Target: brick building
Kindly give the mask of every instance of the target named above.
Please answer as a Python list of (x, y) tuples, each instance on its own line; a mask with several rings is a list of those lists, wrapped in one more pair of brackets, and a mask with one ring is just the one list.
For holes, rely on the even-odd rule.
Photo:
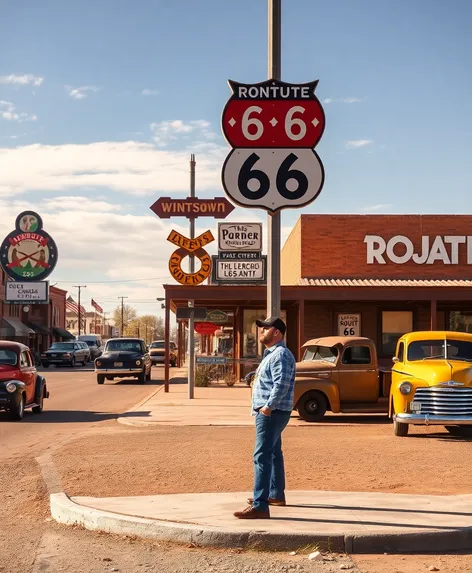
[[(472, 331), (472, 236), (467, 235), (472, 226), (472, 216), (464, 215), (301, 215), (281, 252), (281, 308), (288, 325), (287, 344), (298, 358), (302, 357), (301, 345), (309, 338), (339, 334), (363, 335), (373, 339), (385, 364), (391, 364), (397, 339), (406, 331), (437, 329)], [(265, 316), (266, 286), (227, 286), (205, 285), (197, 287), (166, 285), (166, 323), (170, 322), (168, 313), (194, 299), (196, 305), (226, 311), (232, 318), (234, 347), (233, 355), (239, 359), (261, 354), (260, 344), (254, 343), (256, 318)], [(245, 369), (238, 366), (239, 374)]]
[(75, 337), (65, 328), (65, 305), (67, 292), (51, 285), (49, 291), (49, 302), (45, 304), (10, 304), (5, 301), (5, 273), (0, 269), (1, 280), (0, 291), (0, 339), (14, 340), (28, 345), (33, 350), (41, 352), (47, 349), (52, 342), (71, 339)]

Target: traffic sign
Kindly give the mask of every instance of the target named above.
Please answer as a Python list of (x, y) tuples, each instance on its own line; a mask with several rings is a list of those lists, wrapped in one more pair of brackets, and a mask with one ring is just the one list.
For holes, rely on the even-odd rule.
[(159, 218), (169, 218), (173, 216), (183, 216), (188, 218), (209, 217), (220, 218), (224, 219), (234, 210), (234, 206), (224, 197), (209, 199), (188, 198), (184, 199), (173, 199), (169, 197), (160, 197), (150, 208)]
[(222, 182), (226, 193), (232, 201), (244, 207), (265, 209), (271, 212), (286, 208), (299, 208), (312, 202), (321, 191), (324, 181), (324, 168), (314, 148), (322, 136), (325, 125), (324, 111), (315, 93), (317, 81), (304, 84), (292, 84), (272, 79), (256, 84), (245, 84), (229, 81), (233, 94), (225, 106), (222, 116), (222, 129), (226, 139), (233, 149), (225, 160), (222, 171)]

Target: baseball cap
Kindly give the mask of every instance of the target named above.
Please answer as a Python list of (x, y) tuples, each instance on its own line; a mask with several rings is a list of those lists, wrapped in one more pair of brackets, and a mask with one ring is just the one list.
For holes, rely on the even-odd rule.
[(278, 317), (269, 317), (264, 320), (256, 320), (256, 325), (259, 327), (273, 327), (280, 331), (284, 336), (286, 331), (286, 325), (282, 319)]

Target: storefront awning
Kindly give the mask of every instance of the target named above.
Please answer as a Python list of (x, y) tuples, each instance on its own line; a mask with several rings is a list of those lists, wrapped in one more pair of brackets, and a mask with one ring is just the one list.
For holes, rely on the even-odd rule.
[(57, 335), (66, 340), (71, 340), (75, 339), (75, 336), (68, 331), (59, 327), (53, 327), (53, 333)]
[(3, 318), (3, 328), (5, 329), (7, 337), (29, 337), (30, 335), (34, 335), (34, 330), (33, 330), (24, 324), (18, 319), (9, 317), (10, 318)]
[(472, 280), (454, 279), (378, 279), (335, 279), (301, 278), (298, 282), (298, 286), (344, 287), (450, 287), (465, 287), (470, 288), (472, 285)]
[(43, 325), (38, 323), (32, 322), (28, 322), (27, 325), (32, 329), (33, 329), (36, 334), (43, 335), (49, 335), (50, 333), (50, 329)]

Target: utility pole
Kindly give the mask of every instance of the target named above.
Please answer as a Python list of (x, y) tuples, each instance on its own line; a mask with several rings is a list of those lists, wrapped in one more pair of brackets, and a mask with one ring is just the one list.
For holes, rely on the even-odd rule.
[[(78, 288), (78, 336), (82, 335), (81, 334), (81, 289), (83, 288), (87, 288), (87, 285), (73, 285), (74, 288)], [(83, 333), (86, 334), (86, 333), (87, 332)]]
[[(194, 316), (193, 311), (191, 311), (188, 324), (189, 324), (188, 345), (189, 356), (188, 377), (188, 398), (193, 400), (194, 396), (195, 368), (194, 337)], [(196, 163), (194, 154), (191, 154), (190, 165), (190, 197), (195, 199), (195, 169)], [(195, 219), (190, 216), (190, 239), (195, 239)], [(193, 255), (189, 255), (189, 273), (193, 274), (195, 270), (195, 260)], [(188, 306), (192, 308), (194, 307), (194, 300), (188, 300)]]
[(116, 297), (121, 300), (121, 329), (120, 336), (123, 337), (124, 327), (124, 305), (123, 300), (129, 297), (126, 296)]
[[(281, 247), (281, 215), (280, 210), (275, 213), (268, 213), (267, 217), (268, 229), (268, 252), (267, 263), (268, 267), (267, 274), (267, 316), (276, 317), (280, 317), (281, 305), (280, 251)], [(281, 0), (268, 0), (268, 78), (281, 80)]]

